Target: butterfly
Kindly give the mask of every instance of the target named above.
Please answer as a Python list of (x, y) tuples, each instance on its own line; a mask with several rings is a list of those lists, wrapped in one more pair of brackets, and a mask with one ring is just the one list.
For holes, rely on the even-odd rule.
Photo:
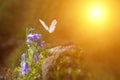
[(39, 19), (40, 22), (45, 29), (46, 30), (50, 33), (53, 33), (56, 27), (57, 22), (55, 18), (51, 23), (50, 27), (47, 26), (43, 20)]

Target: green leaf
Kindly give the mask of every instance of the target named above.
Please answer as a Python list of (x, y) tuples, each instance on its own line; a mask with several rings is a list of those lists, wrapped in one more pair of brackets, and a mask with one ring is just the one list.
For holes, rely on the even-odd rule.
[(29, 62), (31, 66), (31, 63), (33, 60), (34, 51), (32, 49), (28, 49), (28, 64)]

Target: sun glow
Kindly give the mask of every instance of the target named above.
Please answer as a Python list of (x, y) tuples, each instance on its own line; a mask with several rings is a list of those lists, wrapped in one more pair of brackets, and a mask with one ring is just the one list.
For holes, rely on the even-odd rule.
[[(113, 22), (112, 22), (116, 15), (114, 15), (115, 11), (114, 13), (115, 9), (114, 11), (115, 8), (112, 6), (115, 5), (110, 2), (106, 1), (84, 1), (81, 3), (77, 2), (73, 8), (69, 10), (72, 12), (70, 13), (68, 13), (67, 16), (69, 16), (73, 15), (75, 20), (78, 24), (78, 25), (82, 26), (83, 29), (86, 30), (90, 31), (88, 32), (92, 31), (90, 32), (96, 31), (97, 33), (97, 31), (102, 33), (102, 31), (108, 30), (108, 29), (111, 25)], [(79, 31), (79, 28), (82, 28), (80, 27), (78, 27), (78, 29)]]
[[(104, 2), (97, 2), (99, 1), (94, 2), (90, 1), (91, 2), (85, 2), (81, 3), (81, 5), (78, 4), (74, 9), (73, 7), (74, 11), (73, 10), (75, 17), (76, 21), (80, 22), (77, 24), (83, 26), (83, 28), (89, 31), (89, 32), (96, 31), (96, 32), (99, 31), (103, 31), (107, 29), (109, 24), (110, 24), (109, 21), (111, 17), (111, 15), (110, 17), (111, 13), (110, 8), (108, 3)], [(79, 30), (79, 27), (78, 28)]]
[(93, 9), (92, 14), (91, 12), (92, 17), (97, 18), (101, 18), (102, 16), (102, 10), (98, 9)]
[(99, 23), (104, 22), (107, 16), (106, 15), (106, 11), (108, 11), (104, 9), (106, 8), (102, 5), (94, 5), (90, 6), (87, 10), (86, 8), (86, 15), (87, 15), (86, 19), (91, 22), (92, 20), (92, 23)]

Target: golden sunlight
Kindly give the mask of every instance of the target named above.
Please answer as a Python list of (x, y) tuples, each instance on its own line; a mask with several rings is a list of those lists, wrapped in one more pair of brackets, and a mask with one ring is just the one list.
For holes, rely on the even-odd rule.
[(90, 4), (86, 10), (86, 19), (91, 23), (92, 20), (92, 23), (103, 23), (105, 20), (107, 16), (106, 15), (107, 11), (105, 7), (105, 6), (98, 4), (93, 5), (93, 3), (91, 6)]
[[(105, 34), (110, 31), (112, 26), (115, 25), (120, 25), (118, 24), (120, 20), (119, 15), (120, 11), (119, 13), (119, 4), (117, 8), (116, 3), (117, 2), (111, 1), (90, 1), (92, 0), (88, 1), (89, 0), (85, 1), (87, 0), (81, 2), (79, 1), (75, 2), (73, 6), (72, 4), (71, 8), (68, 7), (68, 12), (66, 9), (66, 13), (65, 17), (68, 17), (73, 20), (75, 24), (76, 21), (77, 26), (75, 28), (76, 31), (80, 32), (82, 28), (83, 31), (81, 32), (85, 32), (92, 36), (93, 35), (98, 34), (96, 33), (100, 34), (104, 34), (105, 32)], [(77, 35), (77, 32), (76, 33)]]
[(92, 17), (97, 18), (101, 18), (102, 16), (102, 10), (95, 8), (97, 9), (93, 9), (92, 11), (92, 15), (91, 13)]
[[(111, 14), (113, 14), (112, 10), (113, 12), (113, 8), (111, 8), (111, 4), (113, 3), (109, 3), (104, 1), (94, 1), (96, 2), (92, 1), (90, 1), (86, 2), (88, 1), (84, 1), (81, 3), (76, 3), (75, 7), (73, 9), (72, 14), (76, 15), (74, 16), (75, 20), (79, 21), (78, 22), (78, 25), (83, 26), (84, 29), (91, 33), (92, 32), (96, 31), (97, 33), (97, 31), (101, 33), (103, 32), (101, 31), (107, 31), (105, 30), (109, 31), (108, 26), (109, 28), (110, 23), (110, 19), (111, 21), (114, 16)], [(76, 28), (78, 29), (81, 27)]]
[(109, 15), (111, 14), (109, 10), (110, 10), (109, 7), (108, 3), (104, 2), (96, 2), (98, 1), (94, 2), (90, 1), (92, 2), (83, 2), (82, 5), (78, 4), (74, 9), (75, 9), (74, 12), (74, 14), (78, 17), (74, 17), (79, 21), (83, 20), (82, 21), (83, 23), (89, 25), (89, 26), (93, 26), (95, 24), (96, 26), (96, 24), (100, 26), (107, 24), (109, 19)]

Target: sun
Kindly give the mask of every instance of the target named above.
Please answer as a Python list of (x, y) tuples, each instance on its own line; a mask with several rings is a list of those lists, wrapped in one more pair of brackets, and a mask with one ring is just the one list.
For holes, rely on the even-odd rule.
[(98, 24), (105, 23), (106, 17), (107, 16), (106, 13), (107, 10), (106, 10), (105, 6), (98, 4), (93, 5), (95, 4), (91, 5), (93, 4), (90, 5), (86, 7), (86, 13), (85, 11), (86, 18), (85, 16), (86, 21), (87, 21), (91, 24)]
[(91, 12), (92, 17), (95, 18), (101, 18), (102, 16), (102, 10), (100, 9), (93, 9)]
[(73, 13), (75, 15), (75, 19), (78, 21), (83, 22), (81, 23), (85, 26), (89, 25), (87, 26), (103, 26), (109, 24), (108, 21), (109, 23), (109, 19), (111, 14), (110, 11), (111, 13), (109, 6), (106, 2), (101, 2), (97, 1), (93, 2), (95, 1), (90, 1), (86, 2), (83, 2), (82, 5), (76, 5), (75, 9), (74, 7), (73, 9), (75, 10), (70, 13)]
[(90, 19), (91, 20), (97, 22), (95, 21), (100, 21), (104, 19), (105, 17), (105, 12), (103, 7), (99, 6), (95, 6), (91, 7), (91, 9), (89, 11), (90, 15), (89, 13), (88, 15)]

